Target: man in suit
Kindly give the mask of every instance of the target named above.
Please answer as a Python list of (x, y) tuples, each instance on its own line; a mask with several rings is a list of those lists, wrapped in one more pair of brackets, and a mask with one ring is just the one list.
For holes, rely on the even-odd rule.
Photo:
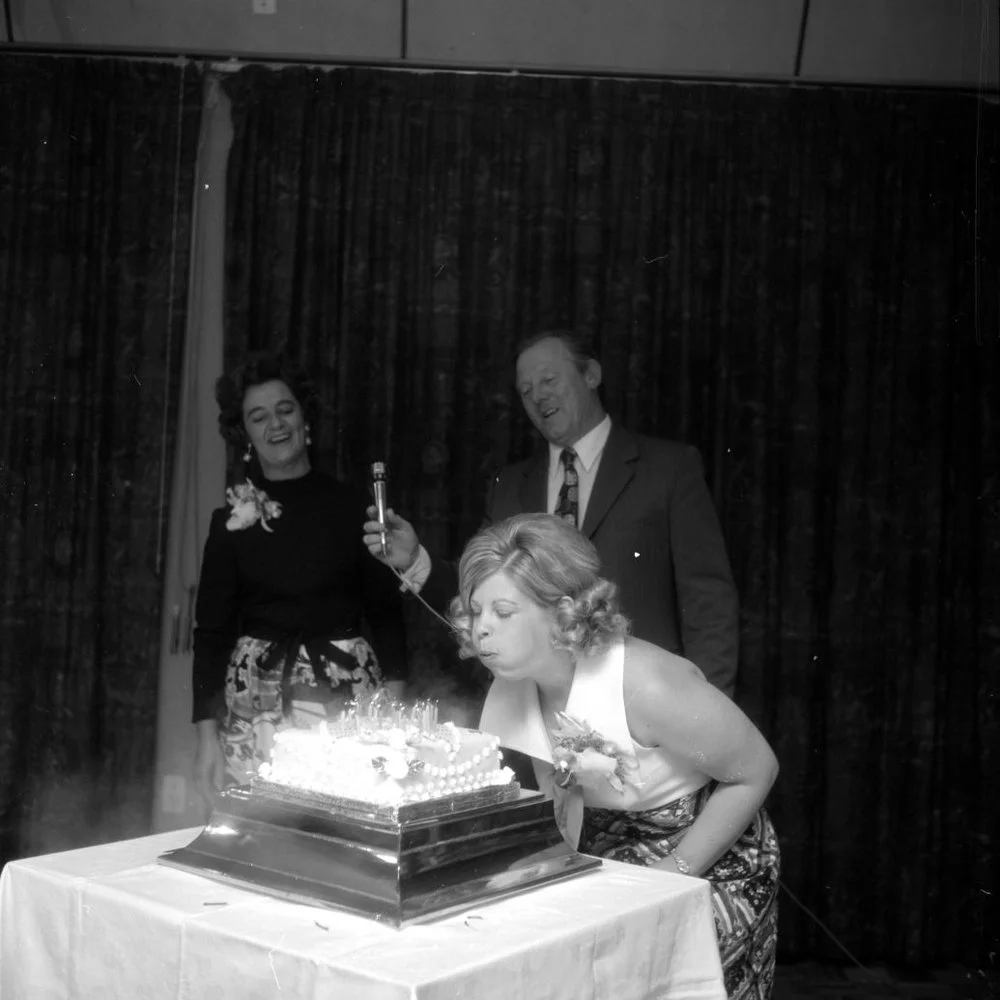
[[(618, 585), (623, 610), (632, 621), (633, 634), (694, 661), (713, 684), (732, 697), (735, 684), (738, 652), (738, 600), (716, 512), (704, 480), (699, 453), (693, 447), (634, 434), (609, 418), (600, 399), (601, 366), (583, 340), (569, 331), (553, 331), (533, 337), (520, 346), (516, 366), (516, 387), (528, 416), (547, 443), (524, 461), (505, 467), (492, 481), (484, 519), (490, 523), (521, 512), (549, 511), (573, 521), (595, 545), (602, 560), (602, 573)], [(391, 513), (389, 555), (379, 556), (378, 524), (367, 522), (365, 540), (371, 552), (404, 572), (404, 578), (433, 605), (443, 606), (457, 591), (452, 565), (429, 557), (409, 523)]]

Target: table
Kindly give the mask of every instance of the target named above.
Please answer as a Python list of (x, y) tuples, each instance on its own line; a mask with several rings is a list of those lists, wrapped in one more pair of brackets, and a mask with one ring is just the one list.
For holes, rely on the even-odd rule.
[(425, 924), (396, 929), (359, 916), (274, 898), (155, 863), (160, 853), (190, 843), (200, 830), (190, 829), (13, 862), (0, 875), (0, 1000), (85, 1000), (265, 1000), (321, 1000), (599, 1000), (725, 1000), (707, 882), (607, 861), (601, 869)]

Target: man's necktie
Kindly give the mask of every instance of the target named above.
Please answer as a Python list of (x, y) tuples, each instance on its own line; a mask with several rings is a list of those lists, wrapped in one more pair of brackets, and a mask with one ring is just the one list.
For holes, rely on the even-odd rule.
[(574, 462), (575, 452), (571, 449), (564, 449), (561, 454), (561, 460), (564, 467), (564, 481), (559, 492), (554, 513), (574, 526), (578, 528), (579, 492), (579, 479)]

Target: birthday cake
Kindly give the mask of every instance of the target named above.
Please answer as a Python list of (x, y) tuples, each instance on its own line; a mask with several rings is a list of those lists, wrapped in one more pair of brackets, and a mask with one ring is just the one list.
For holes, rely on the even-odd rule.
[(253, 788), (266, 794), (275, 791), (383, 807), (451, 798), (486, 788), (510, 786), (514, 776), (504, 765), (496, 736), (438, 721), (435, 705), (421, 702), (410, 708), (388, 703), (373, 703), (360, 710), (356, 708), (310, 729), (287, 729), (276, 734), (271, 761), (261, 766)]
[(495, 736), (438, 721), (436, 704), (424, 702), (406, 708), (380, 693), (309, 730), (289, 729), (276, 734), (271, 761), (261, 766), (250, 787), (227, 788), (217, 799), (210, 821), (192, 844), (163, 854), (163, 863), (294, 900), (340, 908), (402, 926), (590, 870), (601, 864), (568, 848), (555, 822), (552, 802), (539, 793), (522, 791), (503, 761)]

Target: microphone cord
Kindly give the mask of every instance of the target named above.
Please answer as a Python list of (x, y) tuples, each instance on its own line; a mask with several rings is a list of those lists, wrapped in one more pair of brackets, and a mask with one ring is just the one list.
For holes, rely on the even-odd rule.
[[(901, 988), (891, 981), (881, 978), (859, 960), (836, 936), (822, 920), (793, 893), (783, 881), (779, 879), (779, 887), (830, 939), (848, 958), (855, 966), (866, 974), (870, 979), (871, 984), (877, 984), (882, 990), (887, 989), (897, 996), (906, 997)], [(868, 989), (860, 984), (851, 984), (860, 989)]]
[(404, 576), (397, 568), (387, 563), (384, 563), (396, 576), (400, 581), (402, 588), (414, 597), (440, 622), (453, 634), (458, 634), (458, 631), (450, 621), (434, 609), (422, 596), (417, 590), (412, 589), (409, 583)]

